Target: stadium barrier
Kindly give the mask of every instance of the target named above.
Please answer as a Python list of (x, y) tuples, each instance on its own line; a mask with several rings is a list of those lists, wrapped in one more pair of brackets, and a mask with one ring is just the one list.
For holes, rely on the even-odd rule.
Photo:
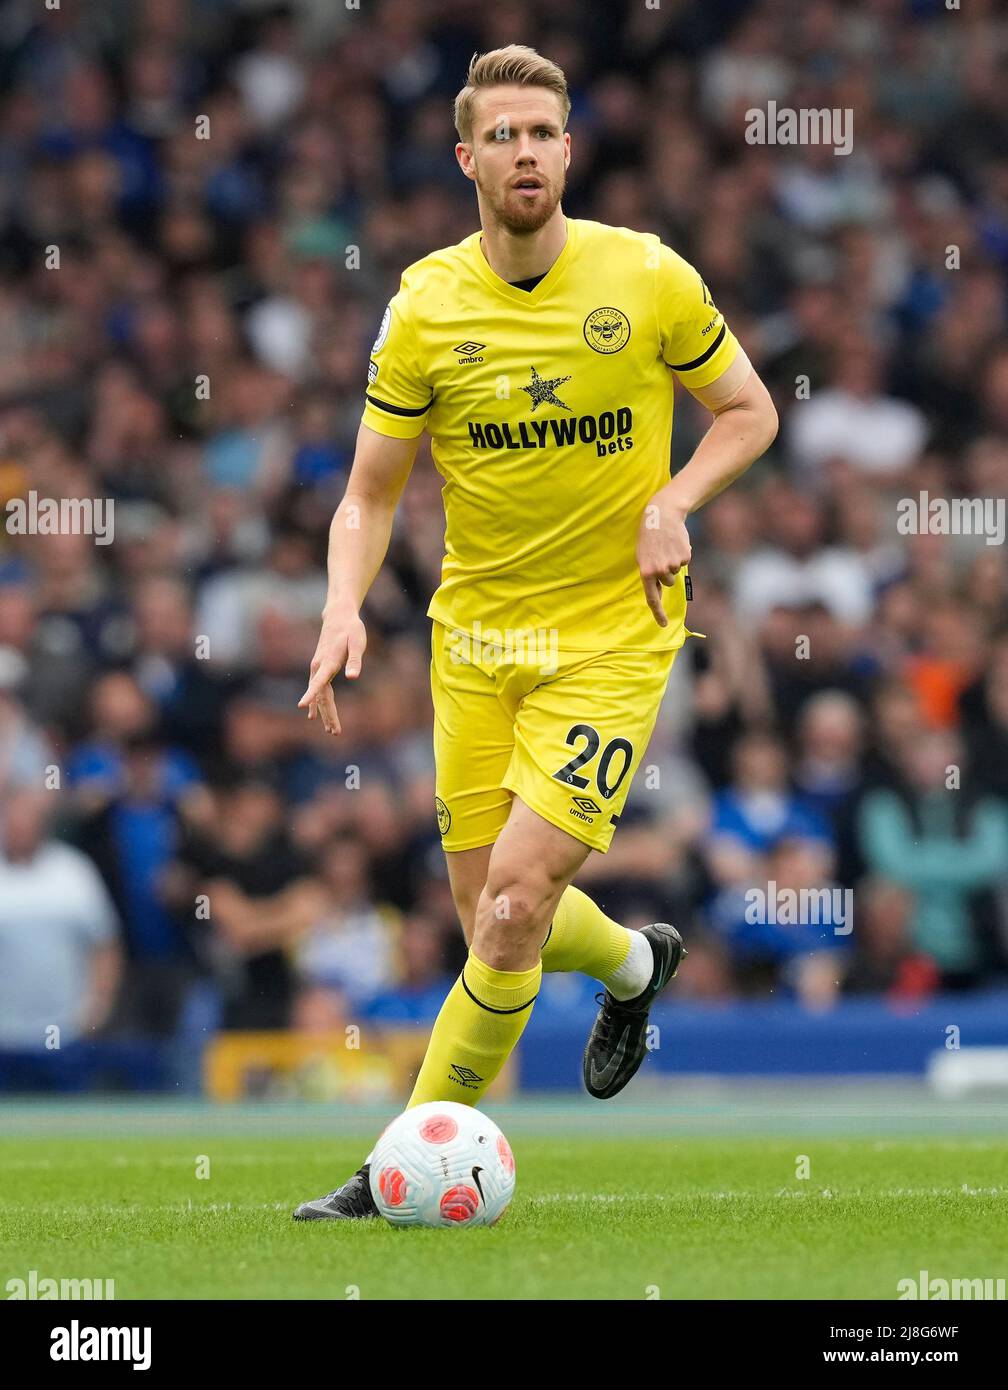
[[(275, 1032), (221, 1032), (208, 1044), (204, 1056), (204, 1088), (207, 1098), (222, 1101), (256, 1098), (355, 1102), (396, 1100), (409, 1093), (426, 1049), (429, 1031), (426, 1025), (359, 1031), (355, 1029), (322, 1033)], [(492, 1096), (505, 1100), (514, 1090), (515, 1067), (510, 1061), (492, 1088)]]

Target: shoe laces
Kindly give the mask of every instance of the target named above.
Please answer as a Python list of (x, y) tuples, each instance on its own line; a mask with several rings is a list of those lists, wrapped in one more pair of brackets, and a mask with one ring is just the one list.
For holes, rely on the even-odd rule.
[(596, 1023), (597, 1034), (600, 1042), (605, 1045), (609, 1042), (616, 1018), (615, 1010), (619, 1005), (606, 990), (595, 995), (596, 1002), (602, 1007)]

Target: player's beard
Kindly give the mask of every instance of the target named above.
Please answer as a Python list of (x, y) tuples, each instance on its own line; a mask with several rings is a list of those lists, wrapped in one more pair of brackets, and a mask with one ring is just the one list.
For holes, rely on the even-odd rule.
[(543, 184), (541, 196), (529, 204), (517, 191), (509, 187), (503, 188), (483, 182), (477, 166), (476, 171), (476, 182), (482, 201), (499, 225), (514, 235), (530, 235), (541, 229), (554, 214), (564, 192), (565, 176), (563, 172), (557, 182), (550, 181), (541, 171), (536, 171)]

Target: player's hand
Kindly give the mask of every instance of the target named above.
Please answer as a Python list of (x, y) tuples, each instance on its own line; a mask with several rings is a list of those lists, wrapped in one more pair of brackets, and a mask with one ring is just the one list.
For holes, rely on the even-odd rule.
[(308, 720), (319, 719), (328, 734), (338, 735), (341, 731), (331, 681), (345, 668), (346, 678), (353, 680), (359, 676), (366, 644), (366, 630), (356, 611), (345, 610), (325, 617), (316, 651), (311, 663), (309, 684), (299, 703), (299, 708), (308, 708)]
[(682, 509), (663, 502), (659, 493), (649, 504), (639, 530), (637, 549), (637, 560), (648, 605), (658, 625), (665, 628), (669, 623), (662, 603), (662, 586), (672, 586), (680, 569), (690, 562), (692, 551), (685, 523), (686, 513)]

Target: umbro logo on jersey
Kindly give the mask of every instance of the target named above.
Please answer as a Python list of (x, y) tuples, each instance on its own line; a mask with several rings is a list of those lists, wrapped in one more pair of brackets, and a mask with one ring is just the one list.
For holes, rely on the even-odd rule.
[(460, 364), (477, 363), (483, 361), (482, 352), (486, 344), (466, 340), (452, 349), (456, 353), (460, 355), (459, 360)]

